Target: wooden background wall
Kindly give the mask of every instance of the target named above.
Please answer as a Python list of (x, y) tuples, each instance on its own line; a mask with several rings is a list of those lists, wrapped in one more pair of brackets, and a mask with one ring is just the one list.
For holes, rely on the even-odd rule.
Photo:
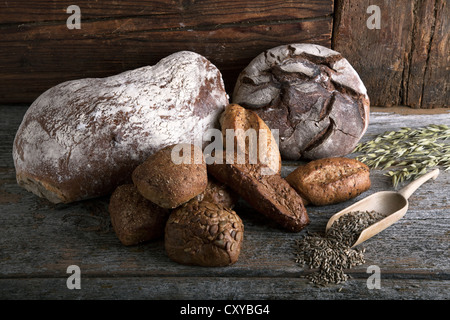
[[(99, 1), (80, 0), (60, 1), (29, 0), (25, 1), (1, 1), (0, 6), (0, 104), (31, 103), (40, 93), (62, 81), (86, 77), (100, 77), (112, 75), (122, 71), (153, 64), (163, 57), (180, 50), (196, 51), (211, 60), (222, 72), (227, 90), (230, 94), (238, 74), (256, 55), (265, 50), (281, 44), (306, 42), (319, 44), (339, 50), (353, 65), (367, 86), (372, 105), (383, 106), (405, 105), (416, 108), (449, 107), (449, 9), (447, 0), (365, 0), (361, 1), (339, 0), (288, 1), (283, 0), (249, 1), (227, 0), (187, 0)], [(70, 15), (66, 11), (71, 4), (81, 8), (81, 29), (67, 29), (66, 20)], [(365, 23), (371, 14), (366, 12), (369, 5), (379, 5), (381, 12), (380, 29), (368, 29)]]

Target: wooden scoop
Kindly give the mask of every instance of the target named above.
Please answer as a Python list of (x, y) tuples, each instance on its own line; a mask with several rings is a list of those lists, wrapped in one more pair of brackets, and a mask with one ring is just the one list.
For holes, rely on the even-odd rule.
[(436, 169), (418, 178), (397, 192), (395, 191), (383, 191), (375, 193), (361, 200), (339, 212), (333, 215), (329, 220), (326, 227), (326, 232), (340, 216), (353, 211), (375, 211), (382, 214), (386, 217), (375, 223), (362, 231), (359, 237), (352, 247), (356, 246), (367, 240), (393, 224), (404, 216), (408, 208), (408, 198), (424, 183), (431, 178), (436, 179), (439, 173), (439, 169)]

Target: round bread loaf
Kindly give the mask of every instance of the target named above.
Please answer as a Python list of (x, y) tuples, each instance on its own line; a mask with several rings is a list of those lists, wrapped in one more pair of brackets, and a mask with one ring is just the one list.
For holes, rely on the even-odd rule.
[(67, 203), (83, 199), (109, 194), (119, 185), (131, 182), (131, 174), (134, 168), (159, 149), (172, 144), (201, 142), (205, 130), (219, 127), (218, 120), (228, 101), (221, 75), (218, 69), (204, 57), (193, 52), (183, 51), (168, 56), (153, 66), (147, 66), (105, 78), (91, 78), (65, 82), (46, 91), (30, 106), (19, 128), (14, 142), (13, 155), (18, 184), (30, 191), (55, 203), (62, 202)]
[(160, 207), (146, 199), (141, 195), (133, 184), (120, 185), (112, 194), (108, 209), (110, 214), (112, 227), (120, 241), (125, 245), (135, 245), (147, 241), (153, 240), (163, 236), (165, 225), (169, 215), (169, 210)]
[(276, 47), (259, 54), (240, 74), (233, 92), (232, 101), (244, 107), (254, 110), (271, 129), (278, 129), (280, 141), (279, 145), (282, 158), (287, 160), (314, 159), (342, 156), (351, 153), (365, 132), (369, 122), (369, 98), (364, 85), (357, 73), (345, 58), (337, 52), (322, 46), (311, 44), (291, 44)]
[(169, 217), (165, 230), (165, 249), (170, 259), (181, 264), (206, 266), (210, 267), (225, 266), (235, 263), (238, 259), (242, 245), (244, 228), (242, 221), (238, 215), (232, 210), (224, 207), (218, 204), (205, 201), (198, 201), (194, 199), (173, 211)]
[(205, 191), (208, 182), (207, 169), (201, 148), (191, 144), (178, 144), (165, 147), (152, 155), (144, 162), (135, 169), (132, 174), (132, 179), (139, 192), (147, 199), (164, 208), (172, 209), (177, 207), (195, 197)]

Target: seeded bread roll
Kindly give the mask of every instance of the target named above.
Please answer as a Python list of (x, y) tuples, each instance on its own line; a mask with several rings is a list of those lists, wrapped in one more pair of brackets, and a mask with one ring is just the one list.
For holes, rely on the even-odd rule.
[(209, 175), (208, 178), (208, 183), (205, 191), (195, 198), (199, 201), (205, 201), (215, 203), (223, 206), (232, 210), (239, 198), (239, 195), (230, 188), (225, 184), (219, 181), (213, 177)]
[(300, 166), (287, 176), (286, 180), (302, 197), (312, 204), (316, 206), (333, 204), (345, 201), (351, 199), (368, 190), (371, 185), (369, 168), (358, 160), (342, 157), (315, 160), (310, 162), (305, 165)]
[(278, 174), (267, 175), (263, 175), (258, 165), (240, 164), (228, 164), (224, 161), (221, 165), (216, 163), (208, 165), (208, 172), (216, 178), (231, 187), (237, 193), (248, 203), (260, 213), (277, 223), (286, 230), (293, 232), (299, 232), (309, 224), (309, 218), (301, 197), (289, 184), (289, 183)]
[(109, 194), (119, 185), (131, 182), (131, 174), (135, 167), (161, 148), (178, 143), (195, 143), (202, 140), (203, 134), (209, 129), (218, 128), (220, 115), (228, 103), (228, 99), (219, 70), (203, 56), (193, 52), (181, 51), (168, 56), (153, 66), (147, 66), (105, 78), (93, 78), (68, 81), (51, 88), (34, 101), (25, 115), (16, 135), (13, 148), (13, 156), (18, 184), (30, 191), (55, 203), (62, 202), (66, 203)]
[(356, 71), (341, 54), (326, 47), (312, 44), (290, 44), (276, 47), (266, 51), (254, 58), (238, 77), (232, 97), (232, 102), (255, 111), (271, 129), (279, 129), (280, 150), (283, 160), (314, 159), (343, 156), (352, 152), (356, 145), (367, 129), (369, 121), (369, 98), (364, 85)]
[(169, 215), (168, 210), (158, 206), (145, 198), (141, 195), (133, 184), (118, 186), (111, 196), (109, 206), (109, 211), (113, 228), (117, 236), (122, 243), (127, 246), (134, 245), (155, 239), (163, 236), (165, 225)]
[(243, 239), (244, 227), (241, 219), (235, 212), (218, 204), (205, 201), (199, 201), (193, 199), (172, 212), (167, 222), (165, 230), (165, 249), (170, 259), (181, 264), (205, 266), (210, 267), (228, 266), (236, 262), (239, 256)]
[(201, 148), (191, 144), (179, 144), (166, 147), (151, 156), (134, 170), (132, 174), (132, 179), (139, 192), (147, 199), (164, 208), (175, 208), (188, 201), (201, 193), (206, 189), (208, 180), (206, 164), (204, 160)]
[(260, 168), (267, 168), (272, 170), (265, 174), (277, 173), (281, 173), (281, 156), (278, 148), (277, 141), (269, 128), (261, 118), (254, 112), (244, 108), (236, 104), (230, 104), (225, 109), (220, 118), (220, 123), (225, 147), (228, 142), (233, 141), (227, 135), (234, 133), (235, 137), (233, 142), (234, 144), (234, 150), (242, 152), (246, 155), (246, 162), (257, 164), (265, 164)]

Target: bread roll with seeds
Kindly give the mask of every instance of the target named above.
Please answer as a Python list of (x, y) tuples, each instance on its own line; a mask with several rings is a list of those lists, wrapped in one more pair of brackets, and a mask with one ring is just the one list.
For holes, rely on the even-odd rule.
[(156, 239), (163, 236), (165, 225), (169, 215), (169, 211), (159, 206), (144, 198), (133, 184), (128, 184), (117, 187), (111, 196), (108, 209), (110, 214), (112, 226), (117, 236), (122, 243), (127, 246), (134, 245), (144, 242)]
[(261, 214), (274, 221), (287, 230), (293, 232), (299, 232), (310, 223), (309, 218), (301, 197), (299, 195), (280, 174), (265, 175), (261, 174), (261, 170), (258, 165), (242, 164), (229, 164), (225, 162), (221, 164), (216, 163), (208, 165), (208, 172), (217, 179), (225, 183)]
[(215, 203), (193, 199), (187, 203), (174, 210), (171, 214), (166, 224), (165, 233), (165, 248), (169, 258), (176, 262), (181, 264), (214, 267), (227, 266), (235, 263), (238, 259), (241, 249), (243, 238), (244, 226), (239, 216), (232, 210)]
[(208, 175), (208, 183), (205, 191), (195, 198), (199, 201), (204, 201), (216, 203), (232, 210), (239, 198), (239, 195), (230, 188), (224, 183), (220, 182), (212, 176)]
[(153, 154), (133, 171), (132, 178), (133, 182), (141, 194), (147, 199), (164, 208), (172, 209), (177, 207), (195, 197), (205, 190), (208, 182), (207, 171), (206, 165), (201, 148), (191, 144), (178, 144), (166, 147)]

